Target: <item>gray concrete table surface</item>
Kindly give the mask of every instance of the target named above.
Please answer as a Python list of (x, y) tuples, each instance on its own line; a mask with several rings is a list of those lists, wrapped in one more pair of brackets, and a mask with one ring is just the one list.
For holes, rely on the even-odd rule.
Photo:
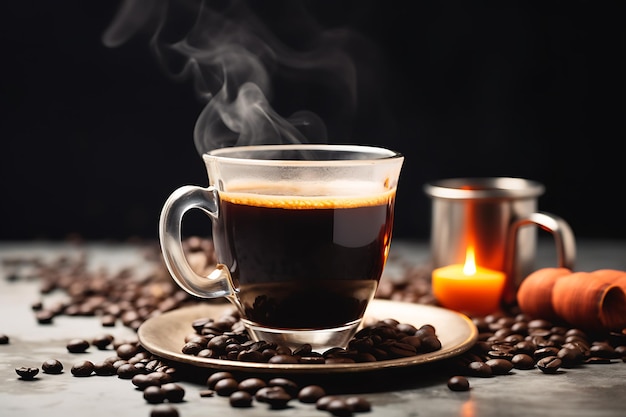
[[(146, 402), (129, 380), (122, 380), (115, 376), (78, 378), (70, 375), (71, 364), (83, 359), (98, 361), (115, 354), (112, 349), (100, 351), (92, 347), (82, 356), (67, 352), (66, 344), (69, 339), (94, 337), (103, 333), (111, 333), (118, 339), (137, 336), (134, 331), (121, 325), (104, 329), (96, 317), (57, 317), (52, 325), (39, 325), (34, 318), (31, 304), (40, 298), (37, 279), (12, 282), (6, 279), (4, 270), (0, 282), (0, 333), (10, 336), (10, 344), (0, 345), (0, 416), (38, 416), (44, 414), (49, 417), (76, 415), (99, 417), (149, 416), (154, 406)], [(345, 392), (365, 397), (372, 403), (372, 411), (353, 415), (393, 417), (398, 416), (555, 416), (606, 417), (626, 415), (626, 363), (615, 361), (610, 364), (587, 365), (565, 370), (555, 375), (546, 375), (537, 370), (513, 371), (508, 375), (486, 378), (470, 377), (471, 390), (464, 392), (451, 391), (436, 365), (406, 369), (401, 372), (343, 377), (332, 376), (333, 382), (345, 388)], [(201, 398), (199, 392), (206, 388), (201, 377), (196, 380), (182, 380), (178, 383), (185, 388), (185, 401), (176, 405), (181, 417), (208, 416), (325, 416), (331, 413), (314, 409), (314, 405), (291, 401), (287, 409), (271, 410), (259, 402), (247, 409), (231, 408), (226, 397)], [(603, 268), (626, 269), (626, 241), (589, 240), (578, 242), (576, 270), (585, 271)], [(123, 267), (141, 257), (139, 249), (133, 244), (86, 243), (90, 266)], [(76, 250), (71, 244), (38, 242), (0, 242), (0, 260), (16, 256), (56, 256)], [(420, 264), (428, 259), (429, 250), (426, 242), (394, 241), (388, 271), (392, 273), (398, 262)], [(554, 261), (550, 243), (539, 240), (537, 267), (553, 265)], [(59, 360), (66, 366), (62, 375), (49, 375), (41, 372), (41, 364), (52, 357)], [(40, 367), (40, 373), (34, 381), (21, 381), (14, 370), (21, 366)]]

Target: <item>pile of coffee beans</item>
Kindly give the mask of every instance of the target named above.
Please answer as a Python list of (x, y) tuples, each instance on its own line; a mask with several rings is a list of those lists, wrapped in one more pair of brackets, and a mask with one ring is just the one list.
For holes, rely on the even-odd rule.
[(470, 350), (457, 358), (451, 363), (448, 371), (454, 375), (447, 383), (451, 390), (466, 390), (470, 387), (465, 381), (467, 377), (490, 377), (509, 374), (513, 371), (537, 371), (547, 374), (556, 374), (565, 369), (594, 364), (607, 364), (626, 361), (626, 334), (614, 332), (607, 334), (590, 336), (580, 329), (572, 328), (541, 319), (534, 319), (523, 314), (512, 315), (493, 315), (472, 319), (479, 331), (479, 340)]
[(238, 408), (251, 407), (256, 403), (267, 404), (268, 408), (274, 410), (288, 408), (290, 401), (296, 400), (302, 403), (315, 405), (316, 409), (326, 411), (336, 416), (349, 416), (355, 413), (371, 411), (371, 403), (366, 399), (359, 396), (347, 396), (329, 395), (324, 387), (314, 384), (301, 386), (293, 380), (285, 377), (272, 377), (268, 379), (264, 379), (257, 377), (248, 377), (237, 379), (232, 373), (225, 371), (218, 371), (209, 376), (206, 382), (208, 388), (202, 395), (210, 396), (215, 394), (229, 398), (230, 406)]
[(252, 340), (244, 328), (236, 311), (232, 310), (217, 318), (203, 317), (195, 319), (189, 326), (194, 330), (181, 341), (181, 352), (198, 357), (249, 362), (284, 364), (327, 364), (372, 362), (413, 356), (441, 349), (441, 343), (437, 336), (434, 326), (427, 324), (419, 328), (407, 323), (402, 323), (392, 318), (377, 321), (360, 329), (350, 341), (347, 348), (335, 347), (322, 352), (313, 351), (311, 345), (305, 344), (295, 349), (278, 344)]

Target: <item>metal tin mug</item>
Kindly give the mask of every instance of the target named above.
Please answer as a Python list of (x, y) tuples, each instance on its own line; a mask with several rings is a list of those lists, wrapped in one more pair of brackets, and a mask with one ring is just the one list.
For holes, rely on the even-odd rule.
[(536, 253), (537, 229), (529, 226), (537, 226), (553, 235), (559, 266), (573, 269), (576, 253), (574, 234), (566, 221), (554, 214), (537, 211), (538, 197), (544, 193), (545, 187), (540, 183), (526, 179), (506, 177), (487, 177), (483, 178), (456, 178), (440, 180), (425, 184), (424, 191), (432, 200), (431, 227), (431, 255), (434, 268), (464, 262), (468, 246), (473, 245), (476, 265), (504, 272), (507, 276), (502, 301), (506, 306), (514, 303), (517, 288), (523, 279), (533, 271)]

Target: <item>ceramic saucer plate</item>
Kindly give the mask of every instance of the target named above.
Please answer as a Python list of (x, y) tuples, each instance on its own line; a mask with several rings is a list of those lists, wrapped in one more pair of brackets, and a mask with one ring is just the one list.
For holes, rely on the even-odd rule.
[(352, 373), (410, 367), (431, 363), (459, 355), (468, 350), (476, 341), (478, 337), (477, 328), (467, 316), (453, 311), (434, 306), (377, 299), (373, 299), (365, 314), (366, 318), (381, 319), (390, 318), (419, 327), (425, 324), (433, 325), (442, 344), (439, 350), (410, 357), (373, 362), (346, 364), (272, 364), (252, 362), (245, 362), (206, 358), (181, 353), (185, 336), (193, 332), (191, 324), (195, 319), (206, 317), (218, 317), (233, 307), (228, 303), (211, 304), (204, 303), (171, 311), (149, 319), (142, 324), (138, 330), (138, 337), (141, 345), (151, 353), (166, 359), (197, 366), (222, 370), (262, 373)]

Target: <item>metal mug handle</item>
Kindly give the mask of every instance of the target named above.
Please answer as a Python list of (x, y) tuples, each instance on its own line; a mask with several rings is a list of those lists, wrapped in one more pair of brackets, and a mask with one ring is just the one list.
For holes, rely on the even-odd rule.
[(516, 262), (517, 244), (517, 236), (520, 229), (529, 225), (538, 226), (542, 229), (552, 234), (556, 245), (557, 261), (559, 267), (573, 269), (576, 256), (576, 247), (574, 234), (571, 228), (567, 222), (558, 216), (544, 212), (536, 212), (517, 220), (509, 227), (505, 253), (505, 272), (507, 276), (507, 280), (502, 298), (505, 305), (510, 306), (515, 302), (516, 292), (519, 282), (514, 279)]

